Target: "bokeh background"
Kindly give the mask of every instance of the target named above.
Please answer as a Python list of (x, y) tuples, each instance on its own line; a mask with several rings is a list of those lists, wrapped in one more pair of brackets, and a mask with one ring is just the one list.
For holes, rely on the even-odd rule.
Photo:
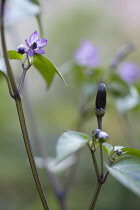
[[(100, 52), (101, 64), (104, 68), (108, 68), (110, 61), (120, 46), (127, 42), (133, 43), (135, 47), (134, 52), (129, 55), (129, 59), (140, 65), (139, 57), (140, 53), (140, 44), (139, 40), (140, 28), (140, 2), (137, 0), (108, 0), (104, 1), (90, 0), (40, 0), (41, 8), (43, 32), (43, 37), (48, 39), (48, 44), (45, 48), (47, 58), (58, 67), (68, 84), (67, 88), (57, 75), (48, 91), (45, 82), (38, 72), (33, 67), (28, 71), (23, 92), (23, 102), (34, 152), (35, 156), (38, 156), (34, 136), (34, 128), (32, 126), (33, 120), (37, 126), (37, 131), (44, 143), (45, 150), (48, 155), (54, 157), (55, 155), (55, 147), (57, 140), (63, 131), (62, 128), (84, 132), (90, 135), (97, 126), (96, 120), (94, 116), (94, 102), (95, 94), (93, 94), (93, 100), (91, 104), (93, 108), (90, 112), (91, 117), (83, 122), (79, 129), (78, 124), (80, 117), (79, 106), (83, 96), (81, 91), (77, 87), (75, 79), (72, 73), (68, 73), (67, 63), (74, 61), (74, 53), (83, 39), (88, 39), (99, 48)], [(41, 210), (42, 208), (27, 159), (14, 102), (9, 96), (6, 83), (1, 77), (0, 84), (0, 209), (5, 210)], [(131, 110), (125, 119), (119, 114), (116, 108), (113, 97), (108, 96), (106, 114), (103, 121), (103, 129), (110, 135), (109, 142), (113, 145), (131, 146), (140, 149), (139, 115), (137, 110)], [(67, 201), (68, 210), (83, 210), (88, 209), (95, 187), (95, 183), (96, 179), (89, 150), (85, 148), (80, 153), (79, 161), (77, 167), (74, 180), (68, 194)], [(139, 198), (120, 184), (113, 178), (109, 176), (106, 184), (104, 185), (97, 203), (96, 210), (106, 210), (139, 209)], [(21, 18), (17, 18), (6, 25), (6, 37), (8, 50), (15, 49), (27, 39), (36, 29), (39, 33), (39, 28), (35, 16), (26, 14)], [(48, 198), (49, 205), (52, 210), (59, 209), (59, 205), (46, 175), (43, 169), (38, 169)], [(12, 61), (15, 76), (18, 78), (21, 73), (21, 67), (19, 61)], [(30, 118), (30, 111), (28, 107), (29, 102), (35, 118)], [(131, 127), (131, 137), (128, 142), (127, 134)], [(64, 180), (66, 174), (61, 174), (60, 179)], [(0, 54), (2, 58), (2, 51), (0, 48)]]

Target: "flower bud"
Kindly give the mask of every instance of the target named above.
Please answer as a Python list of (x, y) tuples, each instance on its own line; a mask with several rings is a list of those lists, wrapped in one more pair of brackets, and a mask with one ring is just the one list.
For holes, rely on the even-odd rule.
[(20, 45), (18, 48), (17, 52), (21, 54), (27, 53), (26, 52), (26, 47), (25, 49), (24, 45)]
[(122, 150), (120, 149), (118, 149), (115, 151), (117, 155), (121, 155), (122, 154)]
[(106, 141), (109, 137), (109, 135), (105, 132), (101, 131), (100, 133), (99, 131), (98, 138), (100, 143), (102, 143)]
[(100, 83), (96, 97), (96, 102), (95, 106), (96, 104), (96, 109), (102, 109), (100, 108), (105, 109), (106, 105), (106, 88), (104, 83)]
[(94, 139), (97, 139), (99, 134), (101, 131), (100, 129), (97, 129), (92, 132), (92, 136), (96, 138)]
[(104, 83), (100, 83), (96, 97), (95, 106), (95, 113), (97, 117), (103, 117), (105, 113), (106, 101), (106, 87)]

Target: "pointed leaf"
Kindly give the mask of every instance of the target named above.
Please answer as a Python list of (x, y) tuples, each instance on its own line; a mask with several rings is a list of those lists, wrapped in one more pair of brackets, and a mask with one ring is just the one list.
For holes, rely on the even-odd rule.
[(106, 165), (107, 169), (111, 175), (115, 177), (119, 182), (132, 191), (139, 196), (140, 196), (140, 161), (139, 159), (131, 158), (124, 158), (119, 160), (111, 167), (110, 167)]
[(58, 140), (56, 147), (56, 154), (57, 162), (59, 162), (65, 159), (74, 153), (79, 150), (86, 145), (89, 140), (91, 140), (91, 137), (89, 135), (82, 133), (80, 133), (72, 131), (68, 131), (68, 132), (63, 133)]
[(8, 54), (9, 59), (13, 59), (22, 60), (23, 56), (22, 54), (18, 53), (16, 53), (18, 52), (14, 50), (10, 50), (9, 49)]
[(113, 150), (113, 146), (111, 144), (107, 143), (103, 143), (102, 146), (103, 144), (103, 148), (108, 155), (110, 155), (110, 154)]
[(116, 105), (118, 109), (118, 111), (122, 114), (126, 113), (125, 112), (134, 108), (139, 104), (139, 95), (137, 89), (135, 87), (131, 86), (130, 89), (130, 93), (124, 97), (116, 98)]
[(123, 153), (124, 154), (132, 156), (139, 158), (140, 158), (140, 150), (139, 150), (132, 148), (123, 148), (121, 149)]
[(33, 65), (34, 65), (44, 78), (47, 84), (47, 86), (48, 88), (51, 84), (54, 77), (55, 73), (58, 74), (65, 84), (66, 84), (61, 74), (57, 69), (47, 58), (40, 54), (35, 53), (33, 57), (34, 57)]

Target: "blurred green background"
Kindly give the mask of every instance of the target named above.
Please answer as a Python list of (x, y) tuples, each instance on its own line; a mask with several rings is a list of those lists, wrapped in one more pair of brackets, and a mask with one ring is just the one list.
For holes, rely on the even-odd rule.
[[(55, 156), (55, 146), (58, 138), (62, 132), (62, 128), (73, 130), (77, 130), (77, 126), (79, 119), (79, 102), (82, 97), (82, 93), (77, 88), (74, 78), (72, 74), (67, 74), (67, 70), (63, 64), (73, 60), (74, 53), (83, 39), (88, 39), (94, 44), (99, 47), (101, 55), (101, 64), (106, 68), (108, 67), (111, 59), (114, 55), (119, 47), (128, 41), (132, 42), (136, 47), (135, 51), (128, 58), (140, 64), (139, 60), (140, 50), (139, 36), (140, 30), (140, 2), (136, 0), (123, 0), (113, 0), (100, 1), (94, 0), (73, 0), (69, 1), (65, 0), (41, 0), (42, 21), (44, 33), (44, 38), (48, 39), (48, 44), (45, 49), (47, 57), (57, 66), (67, 82), (68, 86), (67, 88), (57, 75), (51, 87), (48, 91), (46, 85), (43, 79), (33, 67), (28, 71), (23, 94), (23, 102), (34, 152), (37, 157), (37, 151), (33, 137), (32, 120), (35, 120), (38, 127), (38, 131), (45, 144), (45, 150), (49, 156)], [(42, 208), (39, 198), (29, 166), (26, 154), (19, 124), (14, 102), (9, 96), (7, 86), (5, 81), (1, 78), (0, 83), (0, 181), (0, 209), (5, 210), (41, 210)], [(129, 122), (125, 123), (123, 117), (118, 114), (113, 99), (110, 94), (108, 97), (106, 113), (103, 122), (103, 129), (110, 135), (109, 142), (113, 145), (134, 146), (140, 148), (139, 120), (136, 111), (127, 114)], [(87, 149), (81, 151), (75, 178), (68, 194), (67, 201), (68, 209), (73, 210), (83, 210), (88, 209), (95, 187), (95, 183), (96, 179), (93, 167), (90, 153)], [(121, 185), (113, 178), (109, 176), (106, 184), (104, 185), (97, 203), (96, 210), (106, 210), (139, 209), (139, 198)], [(27, 17), (6, 28), (7, 48), (16, 50), (18, 46), (36, 30), (39, 30), (35, 17)], [(51, 210), (59, 209), (59, 204), (55, 197), (44, 171), (39, 169), (40, 176), (44, 186)], [(96, 120), (94, 116), (94, 94), (93, 97), (93, 109), (90, 114), (92, 117), (84, 122), (80, 130), (90, 135), (97, 126)], [(127, 126), (131, 127), (135, 134), (136, 140), (132, 139), (132, 143), (127, 141)], [(21, 75), (21, 70), (20, 63), (15, 60), (12, 64), (15, 75)], [(25, 94), (26, 94), (30, 102), (35, 119), (30, 119)], [(1, 49), (0, 53), (2, 57)]]

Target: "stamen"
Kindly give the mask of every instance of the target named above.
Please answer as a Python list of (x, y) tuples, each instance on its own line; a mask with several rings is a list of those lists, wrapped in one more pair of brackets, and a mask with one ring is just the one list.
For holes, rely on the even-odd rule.
[(35, 41), (32, 45), (32, 49), (36, 49), (37, 47), (37, 43)]

